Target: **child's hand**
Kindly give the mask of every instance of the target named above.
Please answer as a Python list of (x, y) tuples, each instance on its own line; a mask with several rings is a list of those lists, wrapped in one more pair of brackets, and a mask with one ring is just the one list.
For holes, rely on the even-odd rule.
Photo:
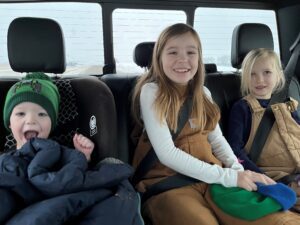
[(267, 185), (271, 184), (275, 184), (276, 182), (267, 176), (266, 175), (250, 171), (251, 170), (248, 170), (239, 172), (238, 171), (238, 175), (237, 186), (245, 189), (249, 191), (256, 191), (257, 189), (255, 182), (259, 182)]
[(94, 148), (94, 143), (89, 139), (81, 134), (78, 134), (76, 133), (73, 138), (73, 141), (74, 147), (85, 155), (87, 159), (87, 161), (90, 161), (91, 155)]

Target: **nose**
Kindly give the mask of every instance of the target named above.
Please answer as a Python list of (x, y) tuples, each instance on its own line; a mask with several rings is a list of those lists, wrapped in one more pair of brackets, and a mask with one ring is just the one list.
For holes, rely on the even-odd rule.
[(257, 74), (256, 77), (256, 82), (260, 83), (263, 82), (263, 75), (261, 74)]
[(178, 54), (178, 60), (181, 61), (187, 61), (188, 58), (186, 53), (182, 52)]
[(35, 124), (36, 122), (36, 116), (30, 113), (29, 112), (26, 116), (26, 123), (29, 124)]

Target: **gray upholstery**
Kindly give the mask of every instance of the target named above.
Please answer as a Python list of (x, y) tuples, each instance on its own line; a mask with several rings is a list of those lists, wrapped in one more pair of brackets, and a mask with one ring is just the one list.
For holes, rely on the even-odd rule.
[(295, 41), (290, 48), (291, 53), (292, 53), (287, 65), (286, 65), (285, 69), (285, 73), (292, 73), (294, 77), (296, 77), (299, 81), (300, 77), (300, 32), (299, 34)]
[[(295, 41), (291, 46), (290, 48), (291, 54), (291, 56), (284, 70), (284, 72), (286, 76), (290, 76), (292, 77), (288, 91), (288, 95), (291, 96), (299, 102), (300, 102), (300, 87), (299, 83), (300, 77), (300, 32), (299, 34)], [(299, 104), (297, 110), (299, 116), (300, 114), (300, 109)]]

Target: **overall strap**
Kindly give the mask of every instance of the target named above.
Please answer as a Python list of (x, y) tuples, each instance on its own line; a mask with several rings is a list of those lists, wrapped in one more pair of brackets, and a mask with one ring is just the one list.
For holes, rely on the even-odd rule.
[[(157, 156), (153, 148), (151, 148), (144, 158), (142, 160), (137, 167), (132, 179), (132, 183), (135, 185), (146, 175), (155, 164), (158, 160)], [(172, 138), (174, 142), (187, 122), (191, 114), (193, 101), (192, 96), (189, 95), (184, 102), (181, 108), (179, 113), (177, 130), (175, 133), (171, 131)]]

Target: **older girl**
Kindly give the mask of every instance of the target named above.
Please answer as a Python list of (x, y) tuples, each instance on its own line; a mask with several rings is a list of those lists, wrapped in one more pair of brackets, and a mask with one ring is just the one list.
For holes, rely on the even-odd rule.
[[(133, 96), (133, 112), (136, 119), (144, 128), (144, 132), (140, 137), (135, 153), (133, 163), (136, 169), (152, 147), (159, 160), (137, 184), (137, 189), (143, 193), (152, 185), (175, 174), (181, 174), (199, 181), (187, 186), (170, 190), (151, 197), (144, 203), (143, 212), (145, 218), (150, 220), (154, 225), (169, 224), (175, 225), (180, 224), (192, 225), (201, 224), (214, 225), (218, 224), (216, 217), (224, 224), (250, 224), (248, 221), (244, 221), (225, 214), (212, 203), (208, 190), (208, 184), (218, 183), (228, 187), (241, 187), (251, 191), (257, 188), (255, 182), (260, 182), (266, 184), (274, 184), (273, 180), (262, 174), (249, 171), (244, 171), (242, 166), (238, 161), (224, 137), (218, 125), (220, 114), (217, 105), (212, 101), (209, 90), (204, 85), (204, 66), (202, 60), (202, 53), (200, 40), (195, 30), (186, 24), (175, 24), (165, 29), (160, 35), (155, 45), (152, 60), (152, 65), (148, 73), (140, 78), (135, 88)], [(179, 114), (181, 107), (190, 96), (192, 104), (190, 117), (177, 137), (173, 142), (171, 133), (177, 132)], [(297, 224), (300, 218), (290, 213), (275, 213), (258, 220), (251, 224), (273, 224), (283, 216), (288, 216), (284, 224)]]

